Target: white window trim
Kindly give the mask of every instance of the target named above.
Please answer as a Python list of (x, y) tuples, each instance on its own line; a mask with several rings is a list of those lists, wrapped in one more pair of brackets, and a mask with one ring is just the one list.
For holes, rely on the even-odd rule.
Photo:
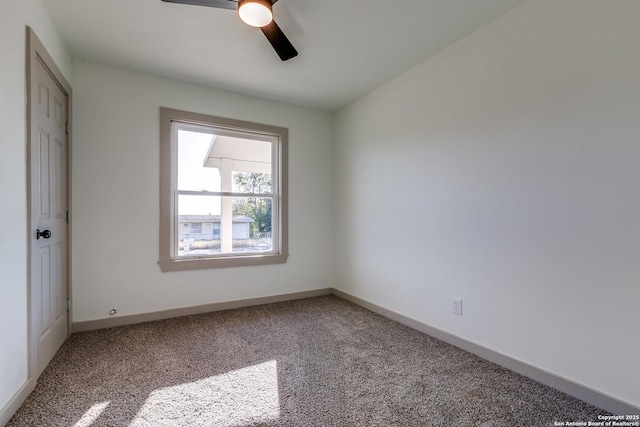
[[(279, 127), (177, 110), (160, 107), (160, 210), (159, 265), (163, 272), (229, 267), (233, 267), (285, 263), (288, 257), (288, 202), (288, 169), (287, 165), (288, 155), (288, 129)], [(274, 252), (245, 254), (241, 253), (222, 254), (210, 257), (178, 258), (174, 256), (175, 237), (177, 224), (177, 217), (175, 210), (173, 185), (175, 170), (173, 163), (176, 154), (172, 150), (173, 127), (172, 122), (197, 126), (212, 126), (228, 129), (230, 133), (239, 132), (254, 132), (259, 135), (266, 135), (276, 140), (273, 146), (276, 172), (274, 176), (275, 194), (274, 200), (278, 214), (274, 216), (273, 232), (275, 245)]]

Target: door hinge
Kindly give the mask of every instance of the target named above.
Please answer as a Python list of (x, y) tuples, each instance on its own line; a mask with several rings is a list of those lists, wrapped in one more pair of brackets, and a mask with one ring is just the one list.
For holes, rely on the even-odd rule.
[(69, 212), (67, 209), (66, 214), (66, 223), (69, 224)]
[(65, 124), (65, 132), (68, 136), (69, 134), (69, 121), (66, 121)]
[(70, 299), (67, 299), (66, 302), (66, 306), (67, 312), (70, 312), (71, 307), (71, 303)]

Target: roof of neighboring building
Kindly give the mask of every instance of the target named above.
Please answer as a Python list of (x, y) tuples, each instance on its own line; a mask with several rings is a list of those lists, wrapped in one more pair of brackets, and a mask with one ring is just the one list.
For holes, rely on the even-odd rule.
[[(220, 215), (178, 215), (178, 223), (220, 223)], [(242, 215), (233, 216), (232, 221), (235, 223), (248, 223), (255, 221), (249, 217)]]

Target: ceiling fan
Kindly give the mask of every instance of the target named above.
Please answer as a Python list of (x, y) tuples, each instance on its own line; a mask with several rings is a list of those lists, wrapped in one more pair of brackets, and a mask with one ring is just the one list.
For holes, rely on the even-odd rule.
[(272, 6), (279, 0), (161, 0), (167, 2), (220, 8), (224, 9), (237, 10), (240, 17), (244, 22), (251, 26), (260, 28), (282, 61), (286, 61), (298, 55), (297, 51), (273, 19)]

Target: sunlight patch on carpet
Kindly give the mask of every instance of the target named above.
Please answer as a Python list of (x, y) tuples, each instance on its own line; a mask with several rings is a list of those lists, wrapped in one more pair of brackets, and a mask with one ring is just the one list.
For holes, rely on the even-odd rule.
[(130, 424), (130, 427), (157, 426), (211, 425), (216, 426), (239, 426), (272, 421), (279, 419), (279, 398), (277, 362), (274, 360), (229, 372), (192, 382), (155, 390), (149, 396)]
[(109, 405), (111, 401), (107, 401), (101, 402), (95, 404), (87, 411), (83, 415), (72, 427), (89, 427), (93, 425), (93, 424)]

